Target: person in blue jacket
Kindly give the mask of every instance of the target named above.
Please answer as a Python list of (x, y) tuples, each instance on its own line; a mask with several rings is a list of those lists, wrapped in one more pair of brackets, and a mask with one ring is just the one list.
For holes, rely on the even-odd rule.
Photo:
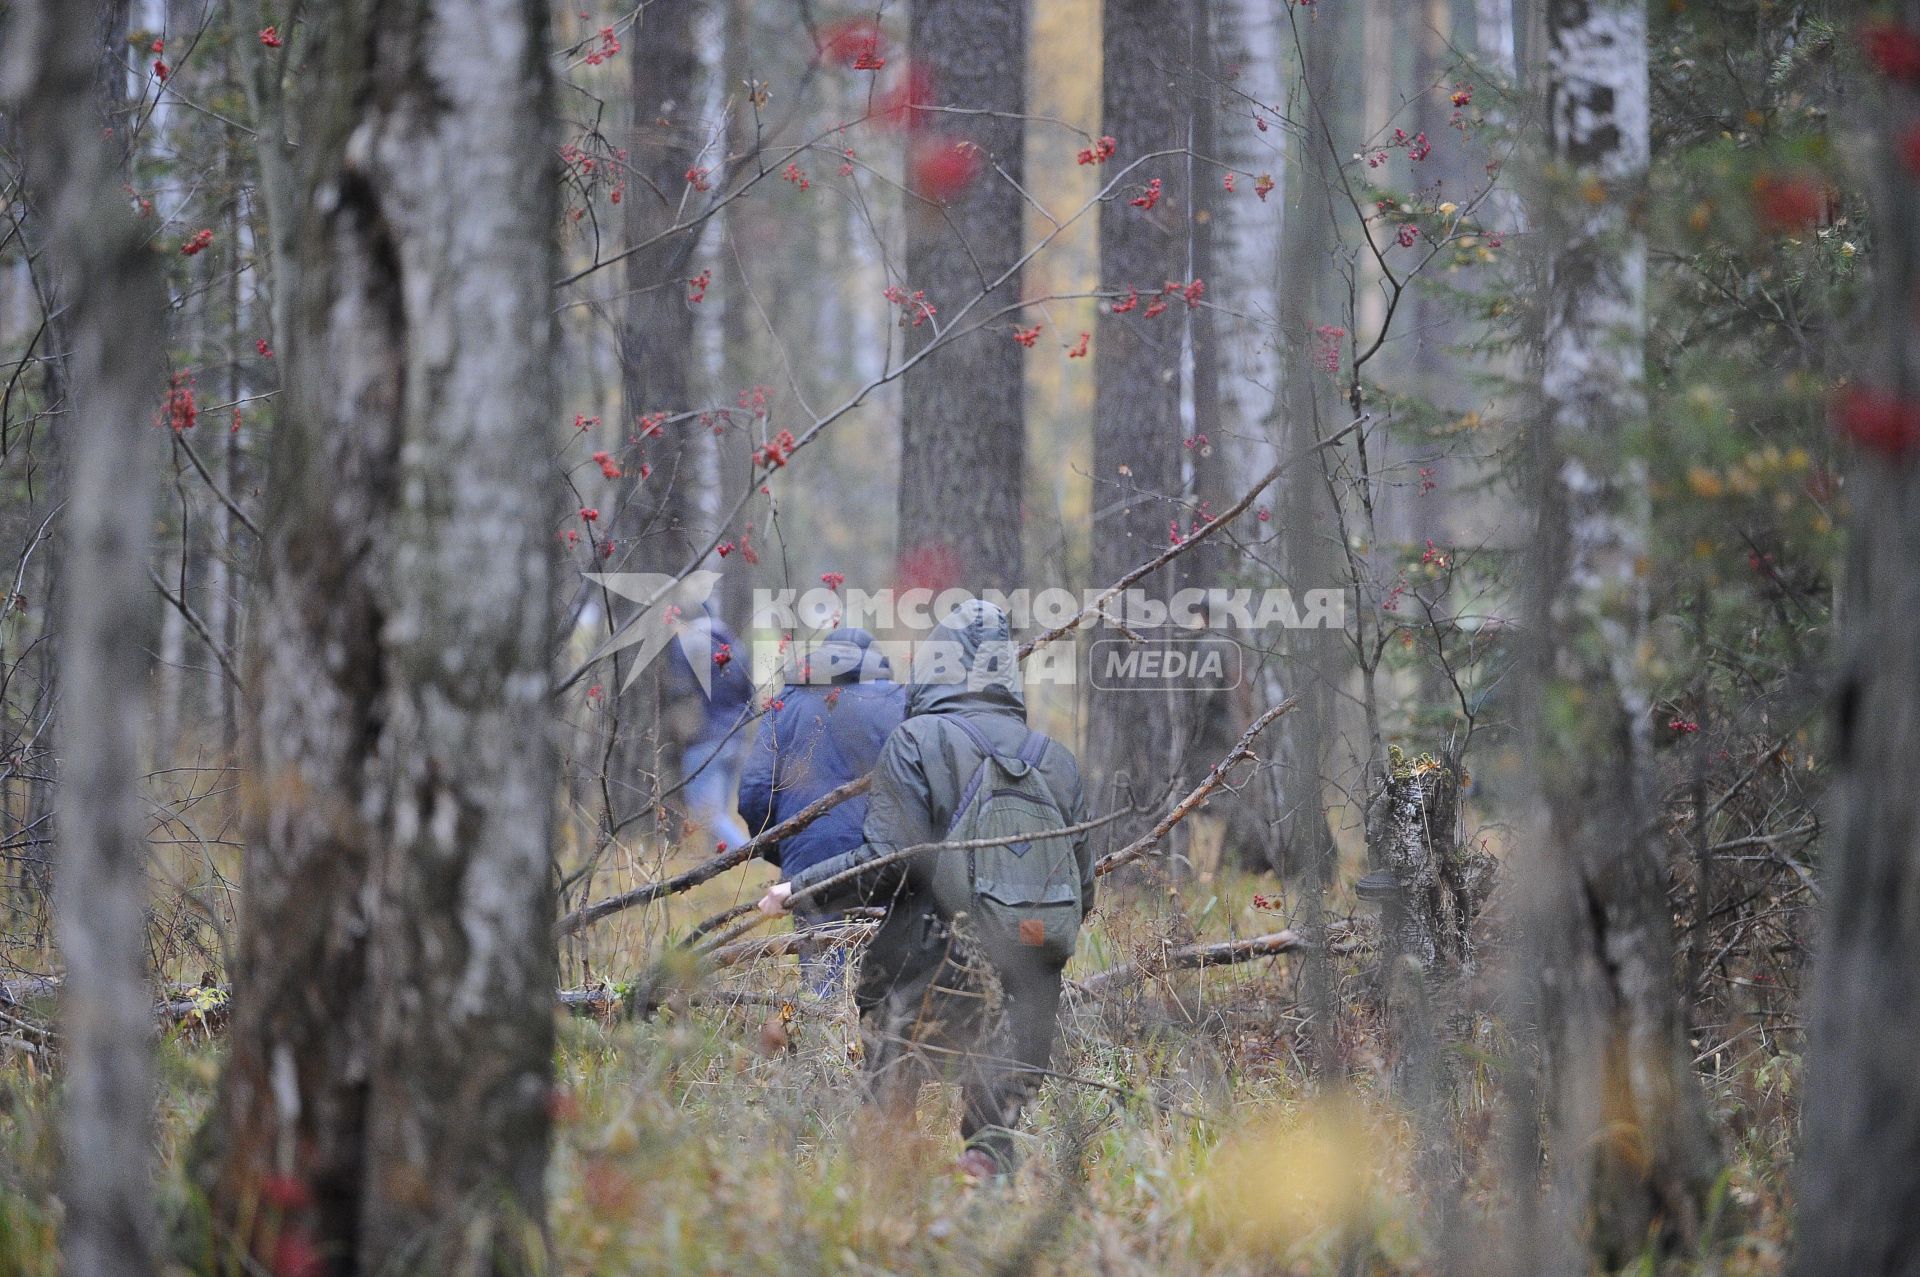
[[(720, 842), (730, 847), (743, 844), (749, 835), (733, 811), (735, 791), (752, 734), (752, 700), (754, 688), (746, 656), (727, 627), (714, 617), (702, 616), (691, 621), (668, 647), (670, 699), (699, 702), (697, 726), (680, 748), (682, 799), (693, 816)], [(709, 664), (710, 676), (704, 692), (693, 675), (692, 661), (697, 659)]]
[[(849, 627), (832, 631), (798, 668), (789, 669), (789, 682), (766, 715), (745, 766), (739, 790), (739, 811), (749, 832), (756, 834), (786, 819), (837, 787), (871, 772), (888, 736), (904, 716), (905, 688), (892, 680), (890, 665), (865, 629)], [(860, 846), (868, 803), (864, 795), (838, 805), (815, 822), (762, 852), (787, 878)], [(838, 986), (845, 955), (836, 951), (830, 958), (805, 960), (814, 992), (829, 997)], [(804, 931), (840, 917), (838, 913), (803, 908), (796, 910), (795, 927)]]

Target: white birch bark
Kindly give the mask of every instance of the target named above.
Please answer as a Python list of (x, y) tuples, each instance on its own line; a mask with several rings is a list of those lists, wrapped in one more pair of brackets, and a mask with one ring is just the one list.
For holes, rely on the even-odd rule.
[[(1647, 415), (1644, 376), (1646, 242), (1636, 213), (1648, 181), (1649, 141), (1646, 12), (1636, 0), (1552, 0), (1547, 15), (1550, 178), (1561, 187), (1546, 213), (1547, 276), (1541, 357), (1540, 568), (1533, 626), (1543, 644), (1535, 716), (1546, 816), (1544, 1010), (1559, 1234), (1582, 1239), (1590, 1255), (1615, 1268), (1653, 1242), (1665, 1251), (1693, 1240), (1715, 1167), (1698, 1084), (1691, 1071), (1674, 979), (1664, 856), (1644, 787), (1650, 722), (1645, 655), (1648, 597), (1644, 572), (1649, 517), (1643, 466), (1634, 458), (1634, 437)], [(1585, 1272), (1585, 1258), (1564, 1254), (1559, 1266)]]
[(138, 788), (138, 746), (155, 597), (146, 581), (155, 467), (152, 428), (163, 378), (164, 289), (155, 262), (119, 193), (118, 159), (105, 143), (92, 100), (99, 52), (95, 23), (76, 20), (64, 4), (45, 0), (13, 5), (5, 43), (4, 89), (15, 105), (34, 203), (64, 287), (71, 413), (62, 425), (66, 498), (59, 588), (62, 781), (57, 797), (56, 933), (66, 970), (60, 1012), (66, 1082), (61, 1120), (64, 1271), (89, 1277), (132, 1277), (152, 1271), (153, 1241), (149, 1145), (152, 1100), (151, 1007), (145, 969), (147, 828)]
[[(328, 8), (301, 151), (309, 170), (284, 352), (287, 400), (268, 479), (264, 584), (250, 672), (256, 777), (231, 1054), (204, 1168), (219, 1218), (239, 1225), (270, 1178), (290, 1205), (277, 1224), (354, 1271), (475, 1271), (537, 1267), (552, 1051), (551, 817), (555, 774), (548, 701), (557, 487), (551, 473), (554, 226), (546, 9), (532, 0), (422, 0), (404, 7), (361, 0)], [(260, 1233), (237, 1239), (259, 1250), (275, 1239)]]

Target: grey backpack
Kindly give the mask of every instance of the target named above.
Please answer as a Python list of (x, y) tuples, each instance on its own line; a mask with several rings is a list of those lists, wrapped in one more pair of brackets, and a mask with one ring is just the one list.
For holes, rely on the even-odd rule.
[(945, 719), (961, 729), (984, 754), (956, 805), (945, 836), (947, 842), (1001, 839), (996, 845), (964, 849), (944, 848), (934, 854), (931, 888), (935, 907), (948, 919), (966, 913), (990, 951), (1002, 962), (1036, 959), (1059, 965), (1072, 955), (1081, 919), (1080, 871), (1072, 836), (1049, 832), (1071, 824), (1038, 769), (1050, 740), (1040, 733), (1030, 732), (1016, 757), (998, 753), (979, 729), (958, 714)]

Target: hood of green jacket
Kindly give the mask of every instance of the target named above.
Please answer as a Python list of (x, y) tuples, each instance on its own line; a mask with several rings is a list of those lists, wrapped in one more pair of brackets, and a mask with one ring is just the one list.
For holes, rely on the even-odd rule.
[(1024, 718), (1025, 710), (1019, 660), (1007, 614), (995, 604), (971, 599), (950, 612), (927, 639), (916, 645), (906, 705), (907, 715), (970, 711), (1011, 713)]

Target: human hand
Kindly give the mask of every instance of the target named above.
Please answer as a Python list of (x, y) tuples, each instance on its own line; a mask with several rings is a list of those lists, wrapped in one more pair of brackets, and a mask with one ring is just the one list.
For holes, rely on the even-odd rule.
[(776, 917), (787, 911), (789, 898), (792, 893), (792, 882), (784, 881), (772, 885), (758, 903), (759, 910), (768, 916)]

